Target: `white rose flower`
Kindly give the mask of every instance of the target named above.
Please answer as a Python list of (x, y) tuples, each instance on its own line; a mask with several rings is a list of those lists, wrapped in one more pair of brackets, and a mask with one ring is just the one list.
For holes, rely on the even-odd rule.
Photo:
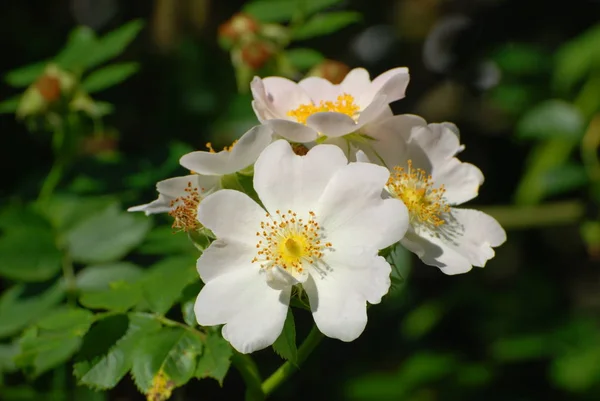
[(409, 80), (408, 68), (394, 68), (380, 75), (371, 82), (368, 71), (359, 68), (351, 70), (340, 84), (336, 85), (323, 78), (311, 77), (304, 79), (297, 83), (282, 77), (269, 77), (262, 79), (255, 77), (251, 84), (253, 99), (253, 107), (259, 120), (272, 127), (274, 131), (292, 142), (307, 143), (315, 141), (321, 134), (331, 138), (340, 137), (354, 132), (369, 123), (383, 116), (392, 115), (388, 104), (404, 97)]
[(184, 167), (199, 174), (208, 175), (225, 175), (234, 173), (244, 169), (250, 166), (255, 162), (262, 151), (272, 142), (273, 132), (268, 126), (260, 125), (252, 128), (248, 131), (237, 141), (230, 146), (219, 152), (215, 152), (212, 148), (211, 144), (206, 144), (210, 151), (197, 151), (186, 154), (180, 160), (180, 164)]
[[(480, 211), (453, 207), (475, 198), (484, 179), (480, 170), (472, 164), (461, 162), (454, 156), (465, 148), (459, 142), (458, 130), (455, 125), (448, 123), (426, 125), (420, 117), (406, 115), (392, 117), (369, 130), (369, 135), (374, 138), (371, 148), (364, 150), (368, 159), (388, 167), (392, 173), (386, 187), (390, 195), (403, 201), (409, 210), (410, 226), (401, 244), (419, 256), (424, 263), (439, 267), (445, 274), (458, 274), (468, 272), (474, 266), (483, 267), (494, 255), (493, 249), (506, 241), (506, 233), (495, 219)], [(358, 159), (365, 161), (365, 154), (359, 153)]]
[(205, 198), (199, 207), (198, 220), (218, 237), (204, 252), (196, 265), (205, 284), (196, 301), (195, 312), (199, 324), (207, 326), (224, 324), (223, 335), (239, 352), (248, 353), (270, 346), (282, 332), (293, 285), (301, 285), (309, 297), (312, 313), (317, 326), (326, 336), (352, 342), (363, 332), (367, 321), (366, 304), (377, 304), (389, 288), (391, 267), (377, 252), (401, 239), (408, 226), (407, 210), (403, 203), (395, 199), (382, 199), (382, 190), (389, 177), (389, 171), (382, 167), (367, 163), (349, 163), (341, 150), (333, 145), (317, 145), (304, 156), (295, 155), (289, 143), (280, 139), (266, 148), (255, 164), (254, 187), (265, 209), (243, 193), (232, 190), (221, 190)]

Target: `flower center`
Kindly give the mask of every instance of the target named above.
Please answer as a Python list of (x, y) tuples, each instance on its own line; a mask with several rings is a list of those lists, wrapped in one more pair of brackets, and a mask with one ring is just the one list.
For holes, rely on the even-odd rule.
[(200, 227), (200, 224), (197, 219), (197, 212), (201, 199), (200, 192), (197, 187), (193, 187), (190, 181), (185, 189), (186, 195), (176, 198), (170, 202), (171, 211), (168, 214), (174, 218), (172, 226), (173, 229), (177, 231), (185, 231), (187, 232), (192, 231)]
[(260, 263), (262, 268), (269, 269), (275, 266), (281, 267), (293, 276), (297, 276), (302, 274), (307, 265), (315, 265), (323, 256), (325, 250), (332, 248), (332, 243), (323, 241), (323, 232), (318, 222), (316, 222), (314, 212), (309, 212), (309, 219), (298, 218), (295, 212), (289, 210), (286, 214), (276, 211), (275, 216), (266, 213), (267, 220), (261, 223), (261, 230), (256, 233), (258, 240), (256, 245), (257, 254), (251, 263)]
[[(234, 140), (232, 144), (223, 148), (223, 151), (231, 152), (233, 148), (238, 141), (239, 140)], [(217, 153), (214, 149), (211, 142), (207, 142), (205, 146), (209, 151), (209, 153)]]
[(431, 175), (427, 175), (425, 171), (419, 168), (413, 168), (411, 160), (408, 160), (408, 165), (407, 169), (397, 166), (394, 167), (391, 175), (387, 183), (387, 187), (391, 194), (403, 201), (409, 211), (411, 223), (419, 223), (431, 227), (437, 227), (446, 223), (442, 215), (450, 212), (450, 208), (444, 198), (445, 189), (442, 184), (439, 188), (435, 188)]
[(300, 124), (306, 124), (308, 117), (317, 112), (336, 112), (348, 115), (349, 116), (354, 119), (358, 116), (360, 108), (359, 106), (355, 104), (355, 99), (351, 95), (344, 93), (337, 97), (336, 101), (322, 101), (317, 105), (313, 103), (301, 105), (297, 108), (288, 112), (287, 115), (296, 119)]

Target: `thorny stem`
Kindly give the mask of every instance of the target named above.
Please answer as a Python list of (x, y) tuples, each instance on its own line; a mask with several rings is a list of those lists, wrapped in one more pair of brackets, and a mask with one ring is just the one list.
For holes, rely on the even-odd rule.
[(298, 349), (298, 354), (297, 365), (295, 365), (289, 361), (288, 361), (283, 364), (269, 377), (262, 383), (262, 390), (266, 397), (275, 390), (294, 373), (313, 351), (323, 338), (323, 335), (315, 325), (312, 329), (307, 337)]

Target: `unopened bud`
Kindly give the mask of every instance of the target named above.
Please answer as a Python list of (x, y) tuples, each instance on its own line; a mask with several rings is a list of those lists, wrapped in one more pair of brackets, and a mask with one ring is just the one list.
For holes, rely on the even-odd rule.
[(17, 117), (22, 118), (27, 116), (45, 113), (50, 107), (53, 107), (62, 97), (70, 96), (76, 81), (75, 77), (70, 73), (60, 69), (55, 65), (50, 64), (46, 68), (43, 73), (23, 94), (17, 110)]
[(57, 77), (48, 75), (42, 75), (34, 84), (36, 88), (44, 100), (49, 103), (53, 102), (59, 99), (61, 94), (60, 80)]
[(259, 24), (253, 17), (248, 14), (242, 13), (238, 13), (233, 16), (226, 22), (219, 26), (218, 33), (219, 31), (219, 37), (227, 40), (233, 43), (237, 42), (243, 36), (255, 34), (259, 29)]
[(250, 67), (255, 70), (259, 69), (270, 59), (273, 54), (273, 50), (271, 46), (267, 42), (256, 40), (251, 42), (244, 44), (241, 49), (241, 61), (246, 65)]
[(347, 65), (338, 61), (330, 60), (325, 60), (319, 64), (314, 67), (307, 75), (312, 76), (320, 77), (326, 79), (332, 83), (337, 84), (341, 83), (345, 76), (349, 73), (350, 69)]

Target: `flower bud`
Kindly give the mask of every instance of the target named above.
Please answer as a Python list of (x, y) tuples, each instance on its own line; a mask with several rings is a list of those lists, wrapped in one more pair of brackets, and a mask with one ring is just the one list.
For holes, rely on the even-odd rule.
[(32, 115), (45, 113), (47, 109), (55, 104), (62, 98), (70, 95), (75, 85), (76, 80), (73, 75), (61, 69), (55, 65), (51, 64), (46, 67), (43, 73), (23, 94), (16, 113), (17, 117), (21, 118)]
[(232, 45), (239, 41), (242, 36), (253, 35), (259, 30), (259, 24), (253, 17), (248, 14), (242, 13), (238, 13), (233, 16), (226, 22), (220, 25), (218, 29), (219, 38), (222, 43)]
[(325, 60), (311, 69), (311, 70), (307, 75), (312, 76), (320, 77), (326, 79), (334, 84), (340, 84), (351, 69), (345, 64), (338, 61), (330, 60)]
[(272, 46), (268, 43), (264, 41), (258, 40), (253, 40), (253, 41), (243, 44), (241, 48), (241, 59), (242, 63), (246, 65), (255, 70), (259, 69), (270, 59), (274, 52)]

